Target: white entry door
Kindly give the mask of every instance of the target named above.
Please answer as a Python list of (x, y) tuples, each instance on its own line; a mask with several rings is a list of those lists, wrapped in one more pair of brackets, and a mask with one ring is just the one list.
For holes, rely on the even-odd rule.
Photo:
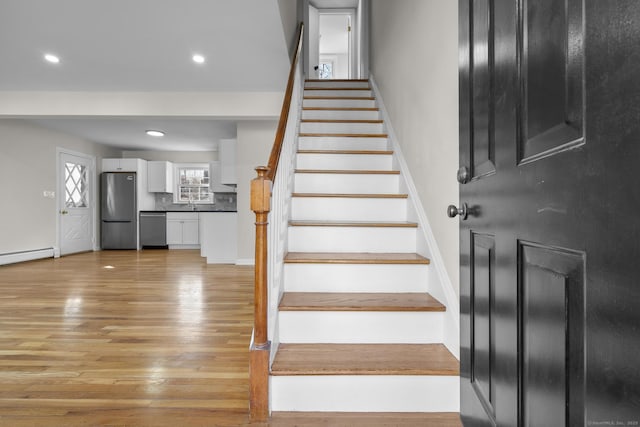
[(59, 151), (58, 184), (58, 205), (59, 243), (61, 255), (94, 250), (94, 215), (95, 195), (93, 190), (95, 186), (93, 182), (95, 175), (95, 159), (91, 157)]

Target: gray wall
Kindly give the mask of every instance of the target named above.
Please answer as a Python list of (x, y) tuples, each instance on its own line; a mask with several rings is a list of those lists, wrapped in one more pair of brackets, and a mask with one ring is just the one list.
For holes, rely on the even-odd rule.
[(101, 158), (108, 157), (120, 157), (120, 152), (95, 143), (37, 126), (27, 121), (15, 119), (0, 119), (0, 192), (3, 207), (0, 211), (0, 253), (7, 253), (45, 248), (56, 246), (56, 223), (57, 219), (56, 200), (43, 197), (43, 190), (56, 191), (57, 147), (64, 148), (96, 157), (97, 174), (100, 172)]
[(238, 259), (242, 261), (254, 261), (255, 255), (255, 215), (250, 209), (250, 181), (256, 177), (255, 167), (260, 166), (266, 166), (268, 162), (271, 148), (273, 144), (278, 122), (271, 121), (242, 121), (238, 123), (237, 134), (237, 176), (238, 180), (237, 193), (238, 225)]
[(405, 0), (399, 1), (371, 0), (371, 71), (379, 87), (403, 152), (440, 250), (448, 273), (455, 289), (459, 289), (459, 242), (458, 221), (447, 218), (445, 214), (446, 206), (459, 200), (458, 186), (455, 178), (458, 165), (458, 91), (457, 2), (449, 0)]

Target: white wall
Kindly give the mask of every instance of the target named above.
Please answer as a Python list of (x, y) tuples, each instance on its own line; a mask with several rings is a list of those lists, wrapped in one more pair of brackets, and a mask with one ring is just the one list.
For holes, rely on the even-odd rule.
[(295, 47), (298, 24), (298, 0), (278, 0), (284, 35), (287, 48), (290, 58), (292, 57)]
[(327, 53), (320, 54), (320, 62), (324, 61), (322, 60), (333, 61), (334, 66), (333, 71), (333, 79), (349, 79), (349, 59), (348, 54), (344, 53), (336, 54)]
[(405, 0), (401, 1), (371, 0), (371, 71), (378, 85), (412, 175), (444, 261), (446, 269), (456, 290), (459, 290), (459, 242), (458, 221), (447, 218), (445, 211), (448, 204), (459, 203), (458, 183), (455, 178), (458, 167), (458, 67), (457, 2), (448, 0)]
[(267, 166), (271, 148), (273, 144), (277, 127), (277, 121), (269, 120), (267, 121), (242, 121), (238, 123), (237, 134), (237, 176), (238, 180), (237, 193), (238, 227), (238, 259), (242, 261), (255, 261), (255, 215), (250, 209), (250, 181), (256, 177), (255, 167), (260, 166)]
[[(15, 92), (0, 92), (0, 118), (39, 116), (68, 117), (118, 117), (135, 116), (203, 118), (213, 118), (229, 120), (260, 118), (278, 118), (282, 103), (283, 92), (79, 92), (66, 92), (62, 91), (48, 92), (39, 92), (17, 91)], [(287, 74), (283, 74), (282, 80), (286, 82)]]
[(0, 254), (52, 247), (56, 245), (56, 223), (57, 219), (56, 200), (43, 197), (43, 190), (57, 191), (56, 187), (57, 147), (64, 148), (90, 155), (96, 156), (97, 172), (100, 172), (101, 157), (120, 157), (120, 152), (85, 140), (40, 127), (23, 120), (13, 119), (0, 119), (0, 195), (3, 207), (0, 211)]
[(138, 158), (150, 161), (168, 161), (176, 163), (207, 163), (218, 160), (218, 151), (200, 152), (189, 151), (185, 152), (179, 151), (154, 151), (142, 150), (140, 151), (122, 151), (122, 158)]

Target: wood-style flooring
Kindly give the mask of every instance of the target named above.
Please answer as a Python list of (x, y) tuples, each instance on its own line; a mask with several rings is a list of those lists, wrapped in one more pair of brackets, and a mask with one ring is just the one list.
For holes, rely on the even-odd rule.
[[(249, 347), (253, 315), (253, 267), (207, 265), (197, 251), (144, 250), (95, 252), (0, 267), (0, 426), (68, 427), (73, 426), (248, 426), (248, 383)], [(431, 421), (420, 414), (360, 414), (348, 415), (275, 413), (271, 423), (252, 426), (460, 426), (457, 414), (436, 414)]]

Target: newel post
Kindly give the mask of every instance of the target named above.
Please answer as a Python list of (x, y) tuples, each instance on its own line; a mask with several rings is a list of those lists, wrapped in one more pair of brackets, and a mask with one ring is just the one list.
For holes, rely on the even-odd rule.
[(268, 392), (270, 345), (267, 334), (268, 299), (267, 276), (267, 237), (268, 215), (270, 211), (272, 182), (267, 177), (268, 168), (259, 166), (256, 170), (258, 175), (251, 183), (251, 210), (256, 214), (255, 269), (254, 310), (254, 334), (250, 352), (250, 415), (252, 421), (265, 421), (269, 415)]

